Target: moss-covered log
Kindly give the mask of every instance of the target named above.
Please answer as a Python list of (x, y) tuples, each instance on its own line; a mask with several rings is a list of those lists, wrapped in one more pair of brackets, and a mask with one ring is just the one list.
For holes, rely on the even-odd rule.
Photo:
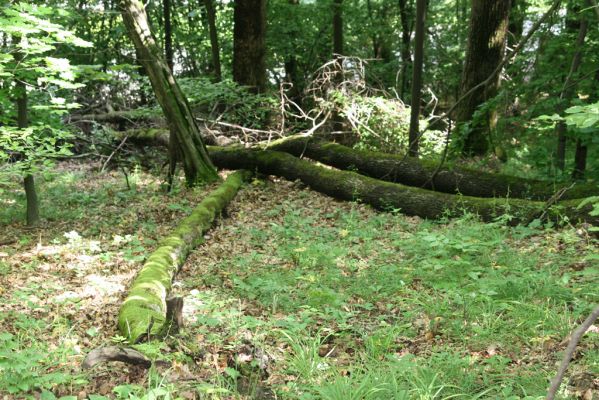
[[(437, 163), (402, 156), (363, 150), (358, 150), (337, 144), (304, 137), (292, 138), (282, 139), (272, 144), (269, 149), (287, 152), (297, 156), (303, 155), (307, 157), (340, 169), (354, 170), (360, 173), (374, 178), (447, 193), (479, 197), (502, 197), (529, 198), (537, 200), (545, 200), (551, 198), (559, 189), (570, 186), (567, 184), (521, 178), (507, 175), (491, 173), (460, 167), (449, 168), (445, 166), (439, 170), (432, 180), (431, 179), (438, 167)], [(573, 199), (599, 195), (599, 184), (578, 183), (563, 194), (562, 199)]]
[(211, 148), (209, 150), (211, 158), (217, 167), (236, 169), (240, 168), (256, 170), (262, 173), (280, 176), (290, 180), (298, 179), (315, 190), (342, 200), (356, 200), (384, 210), (398, 210), (405, 214), (434, 219), (447, 215), (459, 215), (466, 211), (477, 213), (484, 221), (491, 221), (500, 216), (509, 216), (512, 224), (530, 220), (542, 214), (549, 218), (556, 220), (566, 217), (571, 221), (583, 220), (597, 225), (599, 218), (588, 216), (589, 207), (578, 209), (579, 200), (562, 201), (547, 210), (544, 202), (507, 198), (494, 198), (490, 199), (442, 193), (379, 180), (353, 172), (336, 170), (320, 166), (305, 160), (301, 160), (285, 152), (251, 150), (236, 148)]
[(164, 146), (168, 148), (170, 139), (170, 131), (165, 128), (139, 128), (123, 131), (114, 131), (114, 137), (119, 140), (121, 140), (125, 137), (127, 137), (133, 141), (138, 142), (142, 144), (156, 144), (162, 146)]
[(184, 219), (172, 233), (161, 241), (158, 247), (147, 259), (143, 267), (132, 283), (125, 300), (119, 311), (118, 326), (122, 335), (132, 342), (136, 342), (145, 335), (159, 335), (165, 322), (166, 314), (166, 298), (169, 291), (174, 277), (192, 249), (203, 241), (203, 234), (211, 227), (214, 220), (234, 197), (244, 181), (250, 177), (251, 173), (247, 171), (239, 171), (230, 175), (224, 183), (201, 202), (194, 210), (191, 215)]
[[(169, 148), (170, 132), (167, 128), (157, 127), (147, 128), (139, 128), (122, 131), (114, 131), (114, 137), (120, 141), (125, 137), (127, 137), (132, 141), (143, 144), (153, 144)], [(202, 139), (207, 145), (226, 146), (231, 145), (235, 141), (232, 139), (223, 135), (217, 136), (213, 135), (202, 129), (200, 129)]]

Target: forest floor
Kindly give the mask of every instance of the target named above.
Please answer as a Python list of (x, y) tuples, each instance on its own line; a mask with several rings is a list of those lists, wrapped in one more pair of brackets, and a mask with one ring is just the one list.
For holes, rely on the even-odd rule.
[[(190, 257), (175, 281), (175, 292), (184, 298), (185, 328), (176, 337), (134, 346), (151, 358), (166, 361), (148, 371), (117, 363), (100, 365), (89, 371), (79, 369), (84, 356), (95, 347), (124, 342), (116, 329), (117, 312), (129, 283), (159, 239), (196, 205), (210, 188), (186, 189), (179, 185), (173, 193), (165, 194), (159, 177), (138, 170), (130, 176), (130, 189), (117, 171), (100, 174), (86, 163), (62, 163), (51, 178), (39, 183), (44, 223), (39, 229), (23, 227), (24, 199), (19, 188), (1, 193), (0, 272), (0, 398), (132, 399), (352, 399), (543, 398), (571, 332), (599, 301), (597, 241), (577, 227), (506, 227), (501, 221), (485, 225), (471, 215), (447, 221), (426, 221), (393, 213), (381, 213), (355, 203), (339, 202), (291, 182), (275, 179), (256, 180), (242, 189), (224, 216)], [(580, 343), (560, 393), (563, 397), (589, 399), (599, 395), (599, 328), (593, 326)]]

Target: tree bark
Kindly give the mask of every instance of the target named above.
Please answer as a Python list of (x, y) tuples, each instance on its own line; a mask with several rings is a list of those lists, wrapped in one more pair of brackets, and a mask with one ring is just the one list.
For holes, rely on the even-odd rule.
[(426, 14), (427, 0), (417, 0), (416, 21), (416, 32), (413, 70), (412, 81), (411, 106), (411, 113), (409, 129), (409, 145), (408, 154), (412, 157), (417, 157), (419, 150), (419, 125), (421, 94), (422, 82), (424, 51), (424, 41)]
[(212, 60), (212, 66), (216, 81), (219, 82), (222, 80), (221, 64), (220, 57), (220, 51), (217, 27), (216, 26), (216, 15), (214, 5), (214, 0), (203, 0), (207, 15), (211, 48)]
[(201, 202), (194, 210), (190, 216), (184, 219), (172, 233), (161, 241), (158, 247), (147, 259), (143, 267), (132, 283), (128, 291), (127, 296), (119, 311), (118, 326), (121, 334), (128, 339), (131, 343), (135, 343), (147, 337), (159, 336), (163, 331), (166, 321), (167, 305), (166, 299), (174, 277), (185, 261), (190, 251), (203, 241), (203, 235), (212, 225), (215, 218), (219, 215), (235, 196), (244, 181), (248, 179), (251, 173), (247, 171), (239, 171), (230, 175), (224, 183)]
[(582, 139), (577, 139), (574, 164), (574, 168), (572, 174), (572, 179), (583, 179), (585, 175), (588, 149), (587, 145), (583, 143)]
[[(304, 156), (340, 169), (354, 170), (364, 175), (378, 179), (453, 194), (460, 194), (477, 197), (530, 198), (537, 200), (548, 200), (559, 190), (569, 185), (565, 183), (558, 183), (520, 178), (507, 175), (488, 173), (482, 171), (460, 167), (445, 167), (438, 170), (438, 165), (432, 162), (383, 153), (354, 149), (334, 143), (319, 141), (308, 138), (288, 138), (273, 142), (269, 149), (286, 152), (298, 156)], [(575, 199), (599, 194), (599, 186), (595, 184), (584, 184), (580, 183), (564, 193), (561, 199)]]
[[(304, 137), (290, 137), (271, 142), (267, 149), (276, 151), (285, 152), (298, 157), (306, 157), (342, 170), (352, 170), (366, 176), (390, 182), (452, 194), (461, 194), (469, 196), (487, 198), (496, 197), (547, 200), (563, 189), (569, 187), (568, 183), (528, 179), (501, 174), (489, 173), (483, 171), (461, 167), (443, 167), (439, 169), (437, 163), (385, 153), (354, 149), (335, 143)], [(131, 141), (154, 142), (168, 147), (168, 136), (164, 130), (158, 129), (149, 130), (132, 130), (120, 133), (116, 138), (120, 140), (126, 135)], [(595, 183), (578, 183), (561, 195), (561, 200), (582, 198), (599, 195), (599, 185)]]
[[(174, 66), (172, 38), (171, 9), (171, 0), (163, 0), (164, 33), (164, 38), (165, 60), (172, 74), (174, 75)], [(171, 192), (174, 176), (175, 176), (177, 163), (180, 155), (178, 150), (179, 146), (177, 140), (175, 131), (171, 129), (168, 149), (169, 161), (169, 167), (167, 177), (167, 191)]]
[(595, 224), (599, 223), (599, 217), (593, 217), (588, 214), (592, 206), (578, 209), (579, 200), (561, 201), (556, 208), (547, 208), (545, 203), (518, 199), (495, 198), (488, 199), (442, 193), (378, 180), (352, 172), (335, 170), (319, 166), (286, 153), (266, 150), (260, 151), (237, 148), (228, 148), (224, 149), (210, 148), (210, 154), (216, 165), (222, 168), (256, 170), (261, 173), (280, 176), (290, 180), (300, 180), (312, 189), (342, 200), (359, 201), (382, 210), (399, 211), (407, 215), (413, 215), (425, 218), (436, 219), (449, 215), (460, 216), (466, 211), (477, 214), (485, 221), (492, 221), (506, 214), (505, 218), (511, 225), (529, 221), (541, 215), (560, 223), (565, 216), (571, 222), (584, 221)]
[(265, 58), (266, 6), (265, 0), (235, 0), (234, 19), (234, 33), (233, 76), (236, 83), (249, 87), (256, 93), (260, 93), (265, 92), (267, 83), (266, 74)]
[(182, 156), (187, 183), (192, 186), (201, 182), (210, 182), (219, 179), (216, 171), (209, 158), (201, 137), (200, 132), (189, 105), (185, 97), (162, 56), (161, 51), (151, 33), (143, 4), (138, 0), (120, 0), (121, 11), (125, 25), (136, 47), (139, 51), (158, 101), (162, 108), (171, 130), (175, 132)]
[[(472, 0), (468, 45), (461, 85), (461, 94), (466, 93), (491, 75), (500, 63), (503, 57), (505, 47), (509, 13), (511, 5), (511, 0)], [(463, 148), (464, 156), (484, 155), (489, 149), (489, 136), (495, 125), (496, 115), (495, 111), (487, 111), (483, 117), (484, 121), (476, 121), (476, 125), (469, 128), (464, 139)], [(464, 100), (456, 110), (456, 119), (458, 123), (463, 124), (472, 120), (475, 112), (479, 106), (496, 95), (500, 81), (498, 73), (490, 84), (475, 91)]]
[[(26, 196), (26, 224), (29, 226), (34, 226), (40, 223), (39, 203), (33, 174), (27, 172), (24, 177), (23, 185)], [(16, 98), (17, 117), (17, 125), (19, 129), (24, 129), (28, 127), (28, 98), (25, 83), (21, 80), (17, 78), (16, 82), (17, 100)], [(17, 51), (15, 58), (19, 61), (23, 58), (21, 53)]]
[(401, 81), (399, 93), (400, 99), (405, 100), (405, 95), (409, 83), (408, 80), (408, 68), (411, 63), (410, 43), (411, 41), (412, 29), (410, 16), (412, 7), (412, 1), (408, 0), (399, 0), (400, 15), (402, 31), (401, 34), (401, 60), (400, 77)]
[(343, 55), (344, 51), (343, 24), (343, 0), (333, 0), (333, 19), (332, 23), (333, 29), (333, 56), (339, 56)]
[[(340, 83), (344, 80), (342, 58), (344, 51), (344, 39), (343, 16), (343, 0), (333, 0), (332, 7), (332, 43), (333, 47), (332, 56), (336, 61), (336, 69), (337, 71), (334, 77), (335, 83)], [(342, 134), (339, 138), (340, 141), (346, 144), (351, 144), (354, 140), (350, 132), (349, 134), (344, 132), (344, 122), (342, 116), (336, 111), (334, 111), (331, 117), (333, 133)]]

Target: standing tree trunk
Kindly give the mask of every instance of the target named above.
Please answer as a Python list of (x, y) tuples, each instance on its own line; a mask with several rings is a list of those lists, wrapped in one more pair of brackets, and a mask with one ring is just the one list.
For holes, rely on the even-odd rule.
[(399, 95), (400, 99), (405, 100), (405, 95), (408, 85), (408, 68), (411, 63), (410, 45), (412, 32), (412, 27), (410, 23), (411, 19), (410, 17), (412, 6), (412, 2), (407, 0), (399, 0), (400, 15), (402, 31), (401, 36), (401, 63), (400, 74), (401, 82), (399, 90)]
[[(40, 220), (39, 209), (39, 204), (35, 185), (34, 176), (30, 173), (26, 173), (23, 183), (26, 196), (26, 222), (28, 226), (34, 226), (38, 224)], [(16, 88), (19, 94), (16, 101), (18, 118), (17, 120), (19, 129), (27, 128), (28, 124), (28, 102), (25, 84), (21, 80), (17, 80)]]
[[(174, 61), (172, 39), (171, 6), (171, 0), (163, 0), (163, 11), (164, 33), (164, 44), (165, 60), (170, 70), (174, 75)], [(172, 189), (173, 181), (176, 171), (176, 166), (179, 158), (178, 149), (179, 147), (175, 132), (172, 128), (170, 132), (168, 154), (169, 152), (169, 168), (167, 178), (167, 189), (169, 193)]]
[[(296, 53), (296, 38), (291, 36), (291, 52), (288, 54), (284, 63), (285, 75), (285, 81), (292, 85), (290, 89), (289, 87), (288, 94), (289, 98), (299, 106), (302, 107), (302, 101), (303, 83), (298, 68)], [(288, 4), (292, 7), (299, 7), (300, 4), (299, 0), (288, 0)]]
[[(559, 98), (560, 102), (558, 108), (558, 114), (561, 114), (566, 108), (566, 102), (569, 101), (573, 94), (574, 86), (572, 83), (582, 61), (582, 50), (588, 29), (588, 22), (584, 18), (579, 21), (579, 29), (575, 47), (575, 51), (568, 74), (566, 78)], [(567, 141), (567, 126), (565, 122), (559, 121), (556, 128), (557, 134), (556, 167), (562, 171), (565, 169), (565, 164)]]
[(214, 0), (204, 0), (204, 4), (206, 11), (209, 29), (210, 42), (211, 46), (212, 62), (213, 71), (215, 76), (215, 80), (219, 83), (222, 79), (219, 44), (217, 27), (216, 26), (216, 16), (214, 4)]
[(343, 55), (344, 50), (343, 33), (343, 0), (334, 0), (333, 5), (333, 20), (332, 24), (333, 28), (333, 56), (339, 56)]
[[(343, 0), (333, 0), (332, 9), (332, 36), (333, 48), (332, 55), (336, 62), (335, 84), (340, 83), (344, 80), (343, 73), (343, 65), (342, 56), (344, 52), (343, 25)], [(344, 128), (343, 119), (336, 110), (331, 116), (333, 133), (334, 132), (342, 134), (340, 137), (340, 141), (345, 144), (351, 144), (352, 140), (351, 135), (343, 134)]]
[(234, 32), (233, 77), (235, 82), (241, 85), (249, 86), (255, 93), (263, 93), (266, 89), (265, 44), (266, 20), (266, 5), (265, 0), (235, 0), (234, 19)]
[[(474, 87), (488, 78), (494, 71), (502, 60), (505, 48), (507, 30), (511, 0), (472, 0), (470, 23), (466, 59), (463, 71), (461, 86), (461, 93), (466, 93)], [(490, 133), (496, 123), (496, 113), (488, 110), (483, 117), (483, 121), (478, 121), (470, 127), (464, 139), (463, 151), (464, 155), (483, 155), (488, 151)], [(462, 101), (456, 110), (456, 118), (458, 123), (465, 123), (471, 120), (475, 112), (479, 106), (496, 95), (500, 83), (499, 73), (490, 84), (475, 91)]]
[(176, 136), (182, 156), (184, 169), (188, 185), (192, 186), (200, 182), (210, 182), (218, 179), (218, 174), (209, 158), (204, 144), (200, 135), (200, 131), (187, 100), (178, 85), (163, 57), (160, 49), (151, 33), (143, 4), (138, 0), (120, 0), (120, 6), (124, 22), (129, 34), (140, 54), (142, 62), (147, 72), (158, 101), (162, 108), (171, 130), (176, 132)]
[(417, 157), (419, 149), (419, 121), (422, 83), (424, 44), (424, 34), (426, 15), (427, 0), (417, 0), (416, 23), (415, 52), (413, 70), (411, 102), (411, 114), (409, 130), (409, 145), (408, 154), (413, 157)]
[[(26, 195), (26, 222), (28, 226), (34, 226), (38, 224), (40, 220), (39, 209), (39, 204), (35, 184), (34, 177), (31, 173), (27, 172), (24, 178), (23, 184)], [(16, 98), (17, 118), (17, 125), (19, 129), (24, 129), (28, 127), (28, 101), (26, 87), (25, 83), (21, 80), (17, 78), (16, 83), (17, 100)], [(22, 52), (16, 52), (15, 58), (18, 63), (23, 57)], [(18, 40), (17, 38), (12, 40)]]

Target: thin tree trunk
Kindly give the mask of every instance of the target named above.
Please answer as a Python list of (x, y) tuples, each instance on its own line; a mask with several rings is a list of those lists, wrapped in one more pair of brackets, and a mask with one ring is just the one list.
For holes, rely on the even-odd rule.
[(413, 157), (417, 157), (419, 150), (419, 121), (422, 83), (424, 44), (424, 34), (426, 15), (427, 0), (417, 0), (416, 23), (415, 52), (413, 70), (411, 102), (411, 114), (409, 130), (409, 147), (408, 154)]
[[(172, 36), (171, 9), (171, 0), (163, 0), (164, 31), (165, 57), (166, 62), (172, 74), (174, 74), (174, 68)], [(170, 135), (168, 152), (169, 158), (169, 167), (167, 175), (167, 191), (170, 192), (173, 185), (173, 180), (176, 172), (176, 168), (179, 156), (178, 151), (177, 152), (179, 146), (176, 137), (176, 133), (171, 128)]]
[[(284, 64), (285, 72), (285, 81), (291, 84), (292, 86), (289, 90), (288, 95), (291, 100), (301, 107), (302, 105), (302, 99), (303, 83), (298, 70), (298, 66), (296, 54), (296, 38), (290, 38), (292, 51), (288, 54)], [(288, 4), (293, 7), (299, 7), (300, 3), (299, 0), (288, 0)]]
[[(579, 30), (575, 45), (576, 50), (574, 54), (568, 75), (565, 80), (560, 96), (560, 104), (558, 108), (558, 114), (562, 114), (565, 109), (565, 101), (569, 100), (573, 93), (574, 87), (571, 83), (580, 66), (582, 59), (582, 49), (588, 29), (588, 22), (584, 19), (580, 20)], [(556, 128), (557, 135), (556, 164), (557, 168), (562, 171), (565, 169), (565, 164), (567, 141), (567, 127), (565, 122), (559, 121)]]
[(216, 15), (213, 0), (203, 0), (206, 9), (209, 28), (210, 42), (211, 46), (212, 58), (212, 63), (215, 79), (219, 83), (222, 79), (221, 65), (218, 33), (216, 25)]
[(187, 100), (179, 87), (168, 66), (162, 57), (162, 53), (151, 32), (143, 5), (139, 0), (119, 0), (124, 23), (134, 43), (140, 54), (158, 101), (162, 108), (171, 130), (175, 132), (183, 160), (184, 169), (188, 185), (194, 186), (198, 183), (218, 180), (218, 175), (208, 156), (206, 149), (200, 135), (200, 131)]
[(235, 82), (241, 85), (249, 86), (255, 93), (261, 93), (265, 91), (267, 82), (265, 60), (266, 5), (265, 0), (236, 0), (234, 12), (234, 32), (233, 77)]
[(408, 68), (411, 63), (410, 43), (411, 41), (412, 29), (410, 22), (409, 14), (411, 13), (408, 7), (411, 7), (411, 1), (405, 0), (399, 0), (400, 16), (402, 29), (401, 38), (402, 45), (401, 46), (401, 63), (400, 74), (401, 82), (399, 90), (399, 95), (402, 100), (404, 100), (408, 85)]
[[(332, 9), (332, 43), (333, 47), (332, 52), (333, 59), (337, 59), (336, 66), (337, 72), (335, 78), (335, 82), (340, 83), (344, 80), (343, 73), (342, 57), (344, 52), (344, 40), (343, 17), (343, 0), (333, 0)], [(344, 134), (344, 127), (343, 118), (335, 111), (331, 117), (332, 123), (332, 130), (337, 133), (341, 134), (340, 141), (346, 144), (350, 144), (352, 141), (351, 135)]]
[[(28, 172), (24, 178), (23, 184), (26, 196), (26, 222), (28, 226), (34, 226), (38, 224), (40, 220), (39, 209), (39, 204), (35, 185), (34, 176)], [(28, 100), (26, 88), (24, 82), (17, 78), (16, 85), (16, 89), (18, 96), (16, 100), (17, 114), (17, 124), (19, 129), (24, 129), (28, 127)], [(15, 56), (16, 60), (19, 61), (22, 59), (22, 54), (18, 51)]]
[(572, 179), (583, 179), (585, 175), (586, 169), (587, 158), (588, 148), (581, 139), (577, 139), (576, 146), (574, 166), (574, 169), (572, 173)]
[[(472, 0), (468, 46), (461, 84), (461, 93), (466, 93), (489, 77), (502, 61), (505, 47), (507, 29), (511, 4), (511, 0)], [(488, 111), (483, 117), (484, 121), (477, 121), (476, 126), (471, 126), (464, 140), (463, 153), (468, 156), (485, 154), (488, 150), (490, 133), (496, 119), (494, 111)], [(462, 102), (456, 110), (457, 123), (464, 123), (471, 121), (477, 108), (483, 103), (496, 95), (500, 80), (498, 73), (491, 83), (475, 91)]]
[(333, 20), (332, 24), (333, 28), (333, 54), (338, 56), (343, 55), (344, 51), (343, 28), (343, 0), (333, 0)]

